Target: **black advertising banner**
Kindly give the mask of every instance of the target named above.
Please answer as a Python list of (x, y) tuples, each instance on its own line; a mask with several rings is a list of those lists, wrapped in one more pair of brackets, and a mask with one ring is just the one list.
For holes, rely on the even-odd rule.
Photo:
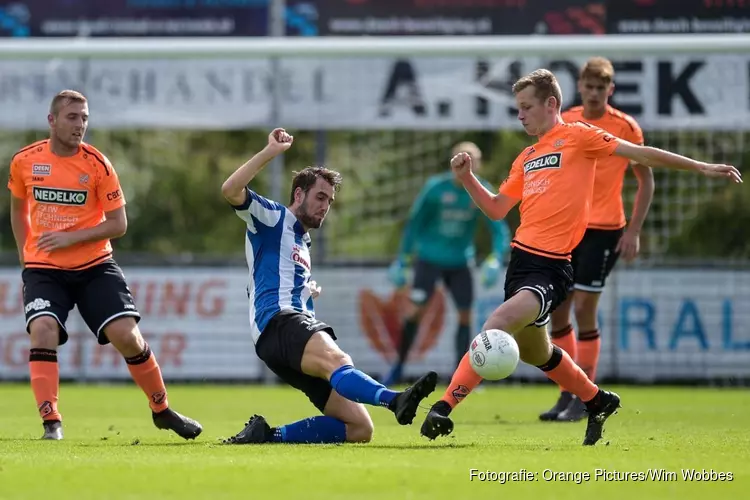
[(79, 36), (102, 37), (138, 37), (263, 36), (268, 34), (268, 14), (270, 0), (26, 0), (22, 1), (0, 0), (0, 37), (64, 37)]
[(607, 6), (607, 33), (612, 34), (671, 34), (694, 33), (743, 33), (750, 32), (750, 0), (609, 0)]
[(605, 21), (605, 0), (588, 0), (287, 0), (286, 17), (286, 29), (289, 36), (405, 36), (476, 35), (575, 34), (603, 34)]

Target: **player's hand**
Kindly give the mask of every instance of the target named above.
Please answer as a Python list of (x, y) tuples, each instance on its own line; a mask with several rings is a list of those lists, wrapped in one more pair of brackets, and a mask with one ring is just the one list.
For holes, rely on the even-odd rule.
[(635, 231), (626, 230), (619, 240), (615, 250), (627, 262), (631, 262), (639, 254), (640, 248), (640, 242), (639, 233)]
[(40, 237), (38, 241), (37, 246), (40, 251), (50, 252), (56, 250), (68, 247), (76, 243), (76, 240), (74, 234), (70, 232), (45, 232)]
[(406, 267), (402, 259), (399, 258), (390, 265), (387, 272), (389, 281), (396, 287), (399, 288), (403, 287), (406, 283)]
[(738, 169), (731, 165), (719, 164), (712, 164), (704, 163), (701, 168), (701, 172), (708, 177), (725, 177), (730, 179), (736, 183), (743, 183), (741, 175)]
[(318, 286), (316, 282), (317, 281), (310, 281), (308, 285), (312, 298), (314, 299), (318, 297), (322, 291), (322, 287)]
[(454, 156), (451, 160), (451, 168), (455, 176), (460, 180), (471, 174), (472, 170), (472, 161), (471, 157), (468, 153), (464, 152), (460, 152)]
[(288, 150), (292, 145), (293, 141), (293, 137), (282, 128), (277, 128), (270, 133), (268, 139), (268, 146), (274, 154), (279, 154)]
[(491, 288), (497, 283), (500, 273), (500, 262), (495, 254), (491, 254), (486, 258), (482, 264), (480, 272), (481, 282), (484, 288)]

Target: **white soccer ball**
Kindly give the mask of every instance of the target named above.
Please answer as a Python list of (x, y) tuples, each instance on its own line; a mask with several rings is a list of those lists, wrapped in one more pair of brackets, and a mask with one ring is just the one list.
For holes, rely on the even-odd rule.
[(511, 375), (515, 370), (519, 361), (519, 348), (513, 336), (503, 330), (492, 329), (483, 332), (476, 336), (471, 343), (469, 350), (469, 356), (472, 368), (483, 378), (487, 380), (501, 380)]

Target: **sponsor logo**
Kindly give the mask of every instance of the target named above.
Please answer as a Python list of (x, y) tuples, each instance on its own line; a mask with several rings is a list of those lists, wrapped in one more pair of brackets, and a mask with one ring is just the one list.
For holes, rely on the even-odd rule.
[(25, 305), (25, 313), (29, 313), (32, 309), (33, 310), (37, 311), (46, 309), (50, 307), (51, 305), (50, 301), (39, 298), (37, 298)]
[(292, 253), (291, 258), (294, 262), (300, 265), (309, 271), (312, 269), (308, 261), (301, 255), (299, 246), (294, 245)]
[(51, 175), (51, 164), (32, 164), (32, 175), (37, 176), (47, 176)]
[(460, 401), (464, 399), (469, 393), (469, 389), (465, 386), (459, 384), (458, 388), (453, 391), (452, 390), (452, 395), (456, 401)]
[(33, 190), (33, 196), (36, 202), (62, 205), (79, 206), (85, 205), (88, 197), (88, 191), (84, 190), (73, 190), (56, 188), (34, 187)]
[(486, 332), (482, 333), (481, 338), (483, 344), (486, 351), (491, 351), (492, 347), (487, 334), (486, 335)]
[(106, 195), (107, 200), (110, 201), (114, 201), (118, 199), (122, 196), (120, 191), (118, 188), (118, 190), (111, 192)]
[(483, 366), (486, 360), (484, 354), (480, 352), (475, 352), (473, 357), (474, 359), (474, 363), (478, 366)]
[(533, 171), (551, 168), (560, 168), (561, 166), (562, 153), (550, 153), (528, 161), (524, 163), (524, 173), (528, 173)]
[(162, 404), (166, 399), (166, 393), (163, 391), (158, 391), (160, 392), (153, 393), (151, 397), (152, 401), (156, 404)]
[(79, 183), (83, 185), (87, 185), (89, 181), (89, 175), (87, 174), (81, 174), (79, 177)]
[(51, 402), (47, 401), (43, 401), (39, 406), (39, 412), (41, 417), (43, 418), (49, 415), (53, 412), (53, 408)]

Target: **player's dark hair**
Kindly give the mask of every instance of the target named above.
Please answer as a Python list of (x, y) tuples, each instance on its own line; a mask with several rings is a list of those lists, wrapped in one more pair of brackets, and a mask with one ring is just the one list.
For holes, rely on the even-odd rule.
[(544, 69), (539, 69), (519, 79), (513, 86), (512, 90), (515, 95), (528, 87), (533, 86), (535, 90), (535, 95), (540, 101), (545, 102), (550, 96), (556, 99), (558, 109), (562, 107), (562, 91), (556, 78), (551, 71)]
[(49, 113), (56, 117), (58, 113), (61, 107), (62, 107), (73, 102), (87, 103), (87, 98), (81, 93), (74, 90), (62, 90), (51, 101)]
[(615, 72), (612, 63), (607, 59), (603, 57), (594, 57), (589, 59), (585, 65), (581, 69), (579, 77), (580, 80), (591, 78), (600, 80), (607, 84), (611, 83), (613, 81)]
[(305, 194), (314, 186), (318, 178), (321, 178), (328, 182), (337, 192), (342, 182), (342, 177), (340, 173), (336, 171), (320, 166), (308, 167), (298, 172), (293, 172), (294, 176), (292, 184), (290, 199), (290, 203), (294, 203), (294, 194), (297, 188), (301, 188)]

